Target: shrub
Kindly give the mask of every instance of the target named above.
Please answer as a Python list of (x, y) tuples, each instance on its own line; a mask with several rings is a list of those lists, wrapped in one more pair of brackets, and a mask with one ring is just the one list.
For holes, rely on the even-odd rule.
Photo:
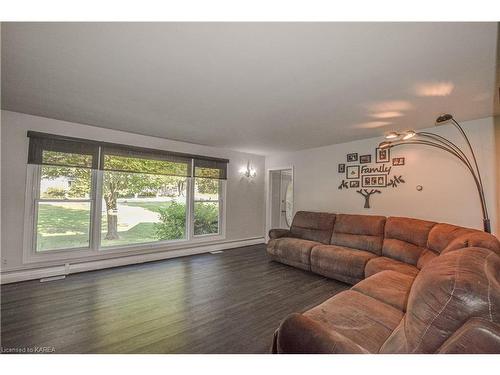
[(168, 207), (164, 208), (158, 208), (161, 223), (155, 223), (155, 234), (158, 240), (172, 240), (185, 238), (186, 207), (185, 204), (172, 201)]
[(47, 188), (44, 194), (46, 197), (51, 198), (55, 198), (64, 199), (66, 196), (66, 190), (62, 188), (50, 187), (48, 188)]
[(197, 235), (210, 234), (214, 234), (218, 233), (218, 220), (219, 214), (218, 209), (218, 205), (211, 202), (195, 202), (194, 223), (194, 234)]
[[(155, 235), (158, 240), (172, 240), (185, 238), (186, 204), (172, 201), (166, 208), (158, 208), (161, 222), (154, 225)], [(194, 230), (194, 235), (213, 234), (218, 233), (218, 205), (213, 202), (196, 202), (194, 207), (195, 211)]]

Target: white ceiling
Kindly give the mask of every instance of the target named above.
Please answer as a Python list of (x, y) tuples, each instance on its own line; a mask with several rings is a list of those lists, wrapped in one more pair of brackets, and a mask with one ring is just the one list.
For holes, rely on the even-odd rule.
[(461, 121), (489, 116), (494, 113), (497, 31), (497, 23), (9, 23), (2, 26), (2, 108), (20, 112), (160, 137), (263, 154), (303, 149), (381, 135), (387, 130), (429, 127), (440, 112), (451, 112)]

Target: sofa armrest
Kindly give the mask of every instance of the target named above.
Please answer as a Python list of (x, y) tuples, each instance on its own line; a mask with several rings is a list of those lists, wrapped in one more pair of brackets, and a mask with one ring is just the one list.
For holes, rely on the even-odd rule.
[(274, 335), (271, 351), (276, 354), (338, 354), (342, 353), (344, 354), (351, 353), (358, 354), (369, 353), (366, 350), (346, 337), (337, 332), (325, 330), (322, 326), (313, 320), (301, 314), (293, 313), (284, 320)]
[(472, 233), (467, 233), (460, 236), (451, 241), (441, 253), (442, 255), (448, 252), (465, 248), (470, 247), (480, 247), (488, 249), (500, 255), (500, 243), (496, 237), (488, 233), (476, 231)]
[(443, 345), (439, 348), (438, 353), (459, 354), (500, 354), (500, 325), (484, 319), (478, 318), (473, 318), (469, 320), (450, 337), (445, 341)]
[(270, 239), (274, 239), (284, 237), (291, 237), (291, 233), (289, 230), (285, 229), (271, 229), (269, 232), (269, 237)]

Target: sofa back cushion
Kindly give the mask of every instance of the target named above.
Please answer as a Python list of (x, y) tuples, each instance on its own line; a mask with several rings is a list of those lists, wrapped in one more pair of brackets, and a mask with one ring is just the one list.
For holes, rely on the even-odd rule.
[(335, 220), (335, 214), (330, 213), (303, 211), (298, 211), (295, 215), (290, 230), (291, 234), (295, 237), (318, 242), (325, 244), (328, 244), (330, 240)]
[(398, 217), (390, 217), (386, 219), (385, 233), (382, 250), (382, 255), (390, 258), (416, 266), (422, 253), (427, 250), (427, 244), (429, 232), (436, 223), (417, 219)]
[(500, 257), (495, 253), (487, 249), (475, 247), (471, 247), (439, 255), (420, 271), (413, 284), (408, 299), (406, 313), (400, 324), (379, 351), (385, 353), (435, 353), (447, 339), (469, 320), (475, 318), (482, 318), (495, 323), (500, 323)]
[(331, 244), (341, 246), (368, 251), (377, 255), (381, 254), (386, 218), (382, 216), (356, 215), (341, 214), (337, 214), (331, 239)]
[(467, 247), (482, 247), (495, 252), (500, 255), (500, 243), (496, 237), (491, 234), (474, 229), (461, 227), (449, 224), (438, 224), (430, 230), (427, 248), (432, 250), (438, 253), (442, 253)]

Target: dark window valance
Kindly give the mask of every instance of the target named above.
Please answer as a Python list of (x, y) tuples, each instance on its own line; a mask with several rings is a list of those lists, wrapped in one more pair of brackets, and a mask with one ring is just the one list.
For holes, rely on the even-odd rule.
[(31, 136), (29, 131), (28, 136), (30, 137), (28, 159), (28, 164), (39, 164), (60, 166), (69, 167), (98, 168), (98, 156), (99, 148), (98, 146), (74, 140), (53, 139), (42, 137)]
[(191, 158), (184, 157), (166, 153), (157, 153), (146, 150), (141, 150), (118, 147), (101, 147), (101, 169), (109, 171), (156, 174), (191, 177)]
[(192, 173), (191, 165), (194, 161), (194, 176), (199, 177), (227, 179), (227, 165), (229, 160), (198, 155), (145, 148), (57, 135), (28, 131), (29, 145), (28, 163), (33, 164), (55, 165), (69, 167), (79, 167), (130, 173), (148, 173), (191, 177)]
[(194, 159), (194, 176), (197, 177), (209, 178), (220, 179), (227, 179), (227, 163), (212, 160)]

